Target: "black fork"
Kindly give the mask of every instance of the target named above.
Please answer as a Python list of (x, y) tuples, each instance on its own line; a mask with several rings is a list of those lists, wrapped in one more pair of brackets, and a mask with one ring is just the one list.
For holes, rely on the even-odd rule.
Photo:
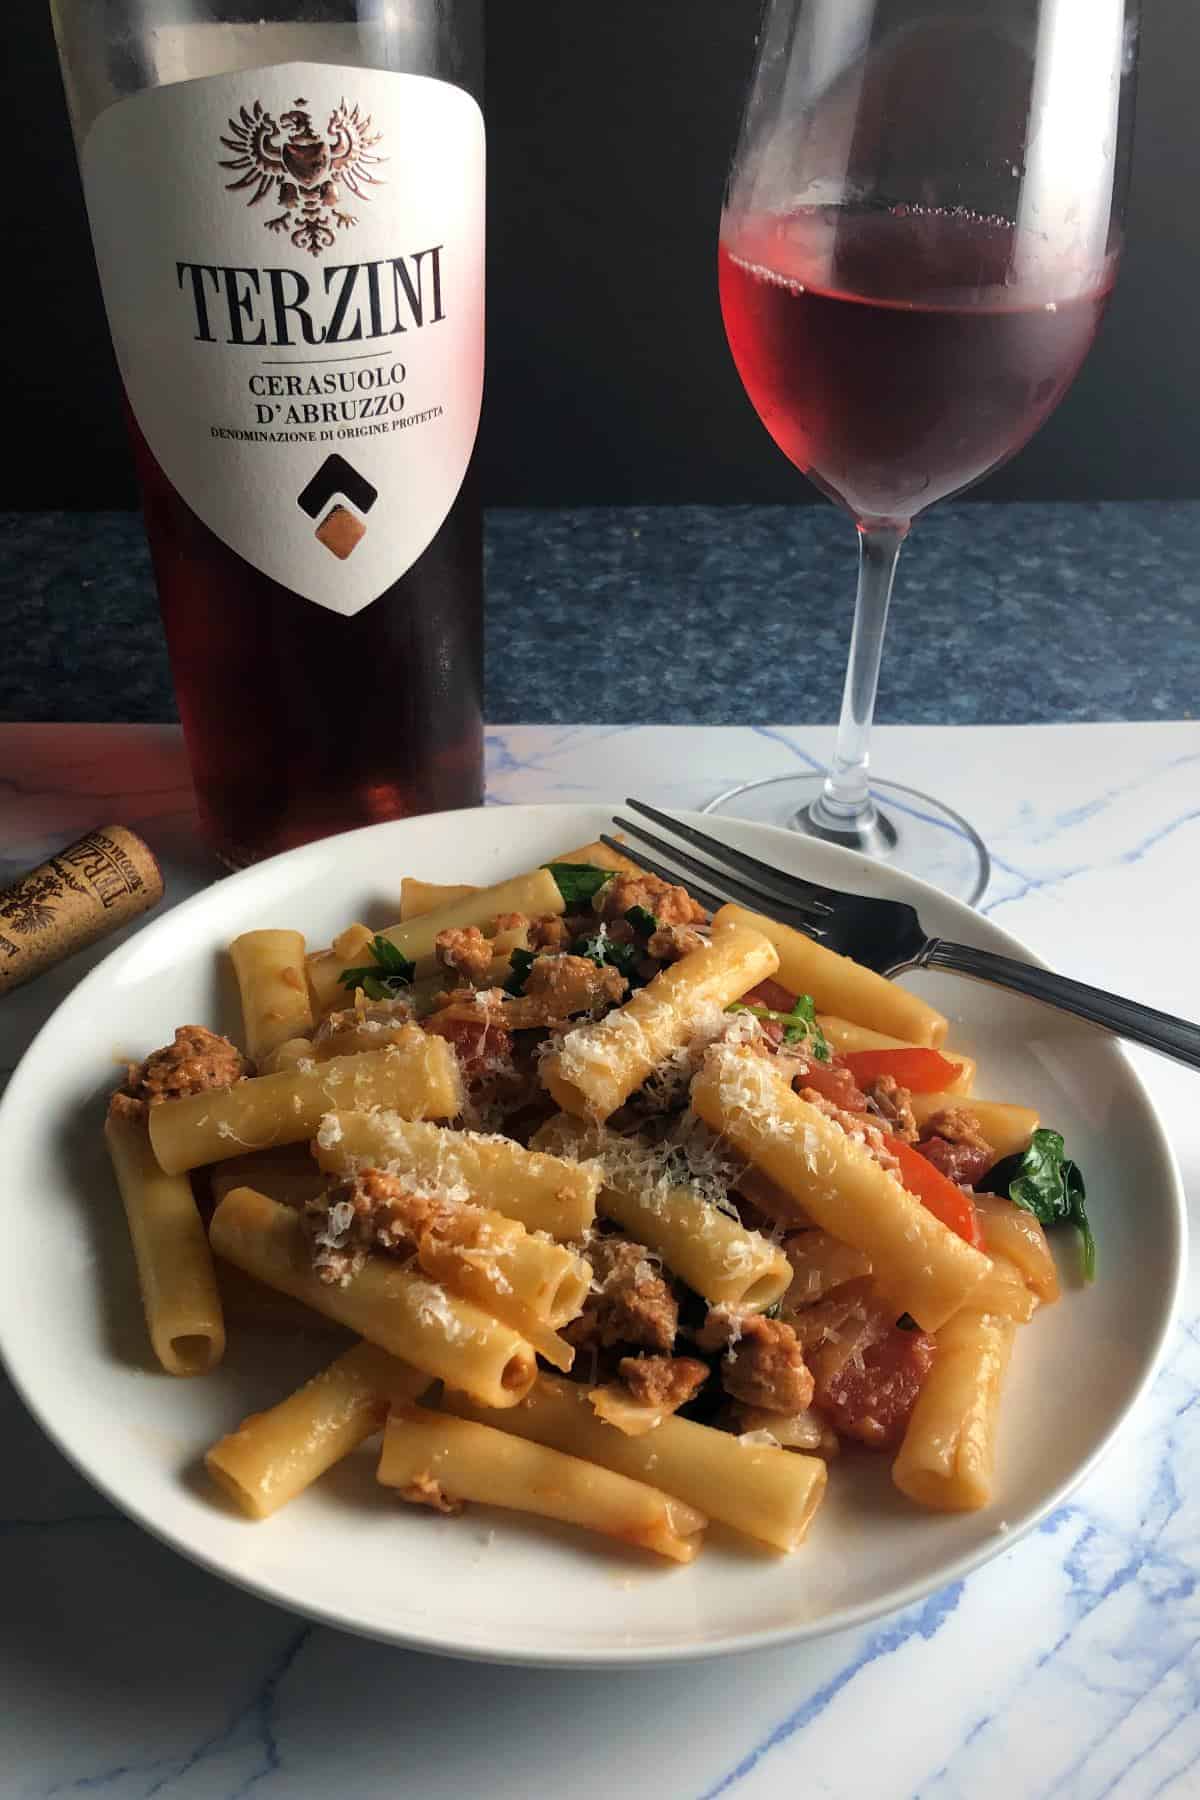
[(653, 857), (635, 845), (604, 836), (603, 841), (641, 867), (671, 882), (684, 878), (690, 891), (712, 911), (730, 899), (801, 931), (829, 949), (848, 956), (885, 976), (922, 968), (958, 973), (1020, 992), (1150, 1048), (1192, 1068), (1200, 1070), (1200, 1026), (1013, 958), (927, 935), (914, 908), (902, 902), (846, 893), (788, 874), (642, 802), (629, 798), (626, 805), (670, 834), (675, 843), (649, 832), (639, 821), (616, 816), (613, 823), (657, 853)]

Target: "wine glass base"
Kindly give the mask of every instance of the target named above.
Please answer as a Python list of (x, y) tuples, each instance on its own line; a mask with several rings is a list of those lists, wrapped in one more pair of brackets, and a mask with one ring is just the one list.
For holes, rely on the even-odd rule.
[(978, 903), (990, 879), (990, 860), (985, 846), (971, 825), (952, 809), (914, 789), (886, 781), (871, 781), (871, 794), (878, 809), (875, 820), (864, 832), (834, 830), (813, 823), (808, 810), (823, 792), (824, 775), (816, 772), (806, 775), (788, 775), (737, 785), (719, 794), (701, 809), (705, 813), (739, 818), (781, 826), (861, 853), (926, 881), (972, 906)]

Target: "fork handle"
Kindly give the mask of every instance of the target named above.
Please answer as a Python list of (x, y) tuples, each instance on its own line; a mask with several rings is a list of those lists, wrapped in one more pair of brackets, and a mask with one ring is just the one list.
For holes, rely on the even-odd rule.
[(1082, 1018), (1127, 1039), (1140, 1043), (1193, 1069), (1200, 1070), (1200, 1026), (1174, 1016), (1012, 958), (938, 938), (930, 939), (908, 967), (951, 971), (1011, 989)]

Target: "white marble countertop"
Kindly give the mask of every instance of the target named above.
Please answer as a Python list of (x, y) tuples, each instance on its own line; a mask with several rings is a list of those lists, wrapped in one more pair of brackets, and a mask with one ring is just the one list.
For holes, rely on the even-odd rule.
[[(302, 1622), (188, 1565), (124, 1520), (81, 1480), (0, 1384), (3, 1472), (0, 1476), (0, 1793), (7, 1798), (96, 1793), (108, 1800), (216, 1800), (404, 1795), (425, 1800), (518, 1800), (567, 1791), (583, 1800), (619, 1792), (665, 1800), (805, 1794), (835, 1800), (1104, 1800), (1200, 1795), (1200, 1284), (1192, 1274), (1182, 1321), (1154, 1390), (1107, 1459), (1064, 1508), (973, 1576), (886, 1622), (807, 1646), (672, 1670), (565, 1674), (456, 1664), (387, 1648)], [(982, 906), (1062, 970), (1191, 1017), (1200, 1016), (1195, 897), (1200, 889), (1200, 725), (1159, 723), (1053, 727), (887, 728), (876, 733), (879, 772), (937, 793), (971, 819), (992, 849), (995, 875)], [(0, 725), (0, 882), (92, 825), (121, 821), (141, 831), (162, 855), (172, 901), (198, 889), (214, 873), (198, 847), (178, 733), (166, 727)], [(499, 728), (488, 735), (491, 801), (616, 799), (631, 791), (668, 805), (697, 805), (728, 784), (828, 752), (829, 731), (548, 726)], [(1134, 1052), (1167, 1123), (1193, 1204), (1200, 1199), (1200, 1086), (1183, 1069)], [(0, 1001), (0, 1079), (57, 1001), (102, 952), (93, 951)]]

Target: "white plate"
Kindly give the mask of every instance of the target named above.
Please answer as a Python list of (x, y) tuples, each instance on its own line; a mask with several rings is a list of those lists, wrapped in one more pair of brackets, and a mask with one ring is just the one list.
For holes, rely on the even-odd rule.
[[(1169, 1327), (1184, 1264), (1184, 1200), (1169, 1147), (1142, 1086), (1112, 1041), (1037, 1005), (955, 977), (917, 977), (913, 984), (953, 1018), (952, 1043), (979, 1058), (982, 1094), (1037, 1105), (1085, 1169), (1099, 1249), (1099, 1282), (1079, 1288), (1074, 1237), (1055, 1236), (1068, 1292), (1021, 1333), (1002, 1406), (996, 1504), (972, 1516), (923, 1514), (890, 1487), (887, 1458), (842, 1457), (806, 1546), (783, 1560), (716, 1532), (692, 1568), (658, 1567), (580, 1534), (480, 1508), (450, 1520), (399, 1504), (375, 1484), (369, 1446), (272, 1519), (255, 1524), (233, 1514), (211, 1492), (198, 1461), (206, 1447), (247, 1412), (277, 1400), (323, 1360), (312, 1345), (257, 1336), (235, 1342), (217, 1375), (189, 1382), (159, 1373), (148, 1352), (123, 1216), (101, 1144), (100, 1126), (115, 1055), (141, 1056), (191, 1020), (237, 1032), (236, 1003), (220, 952), (234, 934), (259, 925), (297, 926), (318, 944), (355, 917), (383, 923), (395, 915), (400, 875), (488, 884), (596, 836), (611, 820), (601, 807), (528, 806), (439, 815), (375, 827), (306, 847), (223, 881), (154, 922), (95, 969), (60, 1007), (28, 1051), (0, 1107), (3, 1172), (0, 1200), (0, 1347), (20, 1393), (49, 1434), (94, 1484), (148, 1529), (208, 1569), (268, 1598), (334, 1625), (412, 1647), (513, 1662), (608, 1665), (707, 1655), (824, 1634), (916, 1600), (982, 1562), (1053, 1508), (1096, 1461), (1150, 1379)], [(769, 827), (696, 817), (701, 826), (781, 866), (841, 886), (914, 900), (926, 929), (1002, 952), (1024, 954), (1015, 940), (953, 900), (849, 854)]]

